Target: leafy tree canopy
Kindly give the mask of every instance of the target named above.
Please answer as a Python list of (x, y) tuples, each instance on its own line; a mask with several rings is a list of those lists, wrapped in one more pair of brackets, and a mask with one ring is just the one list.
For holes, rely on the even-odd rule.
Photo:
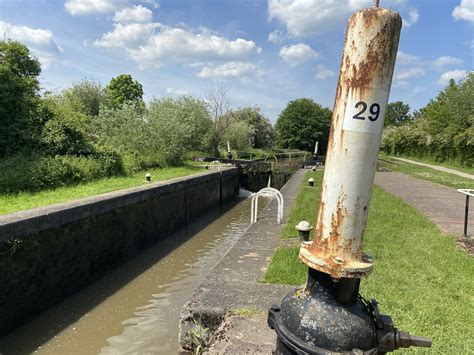
[(383, 139), (383, 149), (390, 154), (404, 154), (430, 158), (441, 162), (445, 161), (454, 162), (464, 166), (474, 166), (474, 73), (470, 72), (464, 79), (457, 83), (453, 80), (432, 100), (423, 108), (414, 114), (416, 118), (407, 124), (396, 127), (387, 128), (384, 132)]
[(410, 105), (406, 104), (401, 101), (397, 101), (388, 104), (386, 113), (385, 117), (385, 121), (384, 126), (398, 126), (408, 122), (413, 118), (409, 113), (410, 111)]
[(100, 83), (90, 80), (84, 79), (80, 81), (73, 83), (73, 85), (62, 93), (62, 99), (64, 100), (64, 104), (68, 106), (75, 111), (91, 116), (98, 116), (101, 104), (103, 104), (106, 98), (105, 93)]
[(36, 110), (38, 106), (39, 98), (38, 94), (39, 88), (39, 84), (37, 78), (41, 71), (40, 63), (37, 59), (31, 56), (27, 47), (15, 41), (5, 40), (7, 41), (0, 41), (0, 157), (7, 155), (12, 154), (21, 149), (35, 146), (35, 142), (38, 138), (38, 130), (35, 126)]
[(288, 102), (287, 107), (281, 113), (276, 122), (277, 140), (277, 144), (283, 148), (299, 149), (309, 151), (313, 150), (316, 141), (319, 141), (320, 152), (325, 152), (327, 148), (327, 144), (328, 140), (330, 123), (332, 112), (329, 108), (324, 108), (309, 98), (302, 98)]
[(113, 107), (118, 108), (125, 104), (144, 105), (143, 100), (143, 88), (141, 84), (137, 81), (133, 79), (131, 75), (127, 74), (123, 74), (111, 79), (111, 80), (105, 89), (107, 93)]
[(28, 48), (22, 44), (15, 41), (7, 40), (5, 41), (0, 41), (0, 65), (7, 67), (13, 73), (17, 76), (23, 78), (32, 78), (36, 79), (39, 75), (41, 71), (40, 63), (37, 58), (31, 56)]
[(276, 132), (269, 120), (264, 116), (263, 116), (258, 107), (246, 107), (231, 112), (235, 121), (246, 123), (251, 130), (250, 137), (250, 143), (255, 148), (269, 148), (273, 147), (275, 142)]

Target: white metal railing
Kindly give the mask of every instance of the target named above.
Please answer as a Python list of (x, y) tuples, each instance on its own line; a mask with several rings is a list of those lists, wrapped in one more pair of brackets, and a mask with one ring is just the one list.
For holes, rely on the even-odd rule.
[(220, 161), (216, 160), (211, 162), (210, 163), (208, 169), (210, 170), (214, 170), (221, 171), (221, 167), (222, 165)]
[(260, 196), (274, 198), (276, 198), (278, 203), (277, 214), (277, 223), (280, 224), (283, 217), (284, 200), (281, 192), (274, 188), (266, 187), (257, 192), (252, 194), (251, 207), (251, 223), (257, 222), (258, 218), (258, 200)]

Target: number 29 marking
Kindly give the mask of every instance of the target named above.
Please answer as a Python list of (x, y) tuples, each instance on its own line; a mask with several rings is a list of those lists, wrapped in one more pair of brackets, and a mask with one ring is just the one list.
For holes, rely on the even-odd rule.
[[(366, 111), (368, 106), (366, 102), (362, 101), (360, 101), (355, 104), (355, 108), (357, 109), (361, 106), (362, 107), (360, 111), (353, 116), (353, 119), (364, 120), (365, 120), (365, 116), (360, 116)], [(380, 105), (377, 103), (375, 103), (370, 106), (369, 110), (370, 112), (373, 116), (369, 115), (367, 118), (371, 121), (373, 122), (377, 120), (379, 116), (380, 112)]]

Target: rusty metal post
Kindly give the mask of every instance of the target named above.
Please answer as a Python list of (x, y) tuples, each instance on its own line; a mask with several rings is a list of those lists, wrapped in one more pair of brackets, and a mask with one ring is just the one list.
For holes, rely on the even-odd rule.
[(396, 57), (402, 21), (399, 13), (379, 7), (377, 0), (374, 7), (356, 12), (349, 18), (336, 94), (316, 227), (313, 241), (301, 244), (299, 258), (309, 267), (308, 280), (305, 286), (292, 292), (285, 297), (280, 306), (274, 306), (269, 310), (268, 325), (278, 333), (276, 354), (316, 354), (339, 353), (376, 354), (412, 346), (430, 346), (431, 341), (425, 338), (412, 336), (395, 328), (390, 317), (379, 313), (376, 300), (368, 302), (359, 295), (360, 279), (372, 271), (372, 259), (363, 253), (362, 246), (385, 115)]
[(335, 278), (359, 278), (369, 273), (372, 269), (372, 261), (362, 253), (362, 239), (368, 212), (385, 114), (396, 56), (401, 26), (401, 19), (399, 14), (390, 10), (377, 7), (363, 10), (353, 14), (349, 20), (336, 95), (327, 153), (325, 170), (315, 235), (312, 245), (301, 247), (300, 259), (310, 267), (329, 274)]

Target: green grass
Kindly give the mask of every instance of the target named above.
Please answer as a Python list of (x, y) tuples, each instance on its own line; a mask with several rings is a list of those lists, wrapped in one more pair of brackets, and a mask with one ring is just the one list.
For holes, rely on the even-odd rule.
[[(380, 303), (381, 311), (392, 316), (398, 328), (414, 334), (433, 337), (433, 347), (430, 351), (419, 348), (411, 348), (405, 352), (448, 354), (472, 354), (474, 347), (474, 260), (456, 245), (454, 238), (442, 234), (434, 224), (409, 205), (379, 188), (375, 187), (371, 205), (364, 243), (364, 250), (374, 257), (374, 272), (367, 278), (363, 279), (361, 293), (364, 297), (377, 299)], [(298, 247), (281, 247), (275, 251), (273, 258), (263, 281), (272, 283), (303, 284), (306, 278), (306, 267), (298, 259)], [(305, 193), (305, 198), (314, 200), (315, 196)], [(315, 211), (317, 206), (313, 205), (310, 210)], [(298, 209), (298, 201), (293, 209)], [(311, 222), (316, 220), (314, 215)]]
[[(128, 176), (107, 178), (88, 183), (72, 186), (62, 187), (50, 190), (44, 190), (34, 193), (23, 192), (16, 194), (4, 194), (0, 195), (0, 214), (5, 214), (52, 204), (96, 195), (108, 192), (147, 184), (145, 177), (145, 172), (139, 172)], [(166, 180), (205, 171), (203, 169), (195, 166), (187, 165), (177, 167), (171, 167), (159, 169), (153, 169), (149, 171), (151, 173), (153, 182)]]
[[(458, 164), (446, 162), (438, 162), (434, 159), (432, 159), (425, 157), (423, 158), (405, 155), (399, 155), (401, 156), (396, 156), (398, 157), (407, 159), (412, 160), (418, 162), (434, 165), (437, 165), (453, 169), (458, 171), (467, 173), (472, 174), (474, 175), (474, 167), (465, 167), (461, 166)], [(392, 157), (387, 155), (383, 153), (381, 155), (384, 159), (386, 158), (390, 158)]]
[(268, 283), (299, 285), (305, 283), (307, 274), (307, 266), (300, 262), (298, 258), (299, 248), (297, 247), (280, 246), (275, 250), (270, 264), (263, 278), (263, 282)]
[[(298, 232), (294, 227), (302, 220), (306, 220), (312, 223), (313, 227), (316, 216), (316, 211), (315, 207), (318, 204), (320, 195), (320, 188), (322, 180), (322, 174), (321, 170), (316, 172), (308, 172), (303, 180), (303, 182), (292, 209), (291, 210), (288, 218), (288, 222), (284, 227), (282, 231), (282, 238), (289, 238), (298, 236)], [(315, 179), (314, 187), (309, 187), (307, 181), (310, 177)], [(314, 230), (310, 234), (310, 238), (312, 239)]]
[(449, 173), (443, 172), (426, 167), (403, 162), (391, 159), (390, 157), (384, 157), (383, 160), (379, 160), (378, 166), (387, 168), (392, 171), (405, 173), (421, 179), (458, 189), (461, 188), (474, 188), (474, 180), (462, 177)]

